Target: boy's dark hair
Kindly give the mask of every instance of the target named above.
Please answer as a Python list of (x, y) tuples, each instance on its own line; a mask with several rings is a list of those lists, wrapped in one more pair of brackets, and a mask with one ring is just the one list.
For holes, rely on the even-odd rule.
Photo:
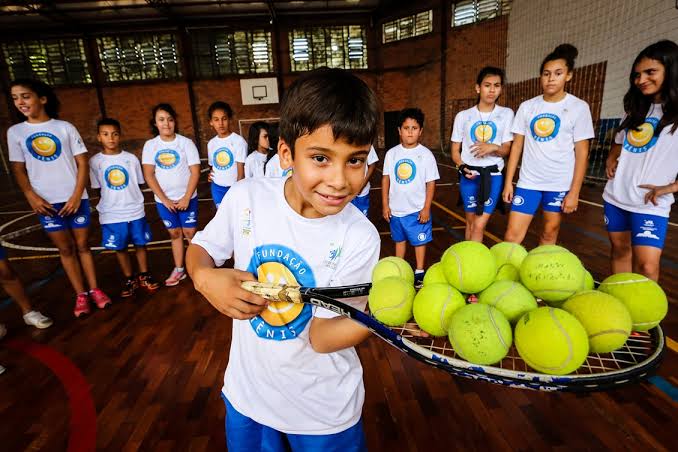
[(153, 107), (150, 122), (151, 131), (154, 136), (159, 136), (159, 131), (155, 123), (155, 119), (157, 112), (161, 110), (166, 112), (171, 115), (175, 122), (175, 128), (174, 132), (179, 134), (179, 128), (178, 124), (177, 115), (174, 109), (170, 104), (166, 103), (160, 103)]
[(398, 128), (402, 127), (402, 125), (406, 119), (414, 119), (418, 123), (420, 128), (424, 128), (424, 118), (425, 120), (424, 113), (418, 108), (407, 108), (402, 110), (399, 114), (398, 121)]
[(636, 58), (633, 63), (629, 78), (630, 86), (624, 97), (624, 108), (627, 115), (617, 130), (630, 129), (637, 130), (643, 123), (652, 103), (653, 99), (644, 95), (635, 84), (635, 67), (644, 58), (659, 61), (664, 67), (665, 72), (661, 92), (663, 115), (654, 131), (655, 136), (659, 135), (666, 126), (672, 125), (670, 132), (672, 135), (678, 128), (678, 44), (669, 40), (661, 40), (643, 49)]
[(258, 150), (260, 131), (263, 129), (269, 132), (269, 125), (265, 122), (261, 121), (257, 121), (250, 126), (248, 134), (248, 154)]
[(119, 122), (115, 119), (107, 117), (103, 118), (97, 122), (97, 134), (99, 131), (100, 127), (105, 126), (112, 126), (116, 128), (119, 134), (120, 132), (121, 134), (121, 126)]
[(210, 105), (208, 109), (208, 119), (211, 119), (213, 113), (217, 110), (222, 110), (225, 112), (229, 119), (231, 119), (233, 115), (233, 111), (228, 103), (221, 101), (216, 101)]
[(575, 64), (575, 60), (578, 55), (578, 51), (576, 47), (568, 43), (564, 43), (559, 45), (550, 53), (545, 57), (540, 67), (540, 74), (543, 72), (545, 64), (548, 62), (560, 59), (564, 59), (567, 67), (570, 72), (574, 70)]
[(280, 111), (280, 136), (294, 154), (294, 146), (298, 138), (311, 133), (328, 124), (332, 129), (334, 140), (342, 139), (349, 144), (362, 145), (370, 144), (374, 140), (378, 118), (378, 105), (376, 96), (366, 83), (346, 70), (325, 67), (314, 70), (303, 75), (290, 86), (283, 98)]
[[(27, 88), (35, 93), (39, 97), (44, 97), (48, 100), (44, 106), (45, 113), (51, 118), (57, 119), (59, 111), (60, 103), (52, 88), (47, 84), (38, 80), (26, 78), (22, 78), (14, 80), (10, 84), (10, 89), (15, 86), (21, 86)], [(24, 120), (27, 118), (17, 110), (18, 116)]]
[(476, 81), (476, 85), (481, 85), (486, 76), (499, 76), (501, 84), (504, 85), (505, 77), (505, 73), (503, 69), (491, 66), (485, 66), (479, 71)]

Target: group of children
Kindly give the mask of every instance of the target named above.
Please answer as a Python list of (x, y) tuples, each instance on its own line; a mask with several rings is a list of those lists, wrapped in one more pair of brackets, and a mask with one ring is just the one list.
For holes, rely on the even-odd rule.
[[(220, 312), (233, 319), (232, 343), (222, 391), (226, 412), (226, 438), (229, 450), (326, 450), (359, 451), (366, 449), (361, 417), (364, 394), (361, 365), (354, 347), (369, 336), (367, 329), (329, 310), (309, 305), (270, 302), (241, 288), (242, 281), (255, 280), (306, 286), (337, 286), (367, 283), (380, 254), (380, 235), (365, 215), (369, 206), (369, 180), (378, 159), (372, 146), (378, 121), (378, 104), (374, 92), (360, 79), (344, 70), (323, 68), (300, 76), (288, 89), (281, 104), (277, 152), (271, 152), (267, 124), (252, 125), (248, 142), (230, 131), (231, 108), (220, 101), (209, 107), (210, 123), (218, 135), (208, 143), (211, 189), (218, 212), (202, 231), (197, 232), (197, 185), (200, 174), (198, 152), (193, 142), (177, 133), (176, 114), (166, 103), (154, 107), (151, 126), (156, 137), (145, 144), (141, 163), (119, 147), (120, 124), (108, 118), (99, 122), (98, 138), (104, 149), (87, 164), (85, 147), (73, 125), (56, 119), (55, 98), (39, 84), (22, 80), (12, 83), (12, 96), (19, 112), (28, 118), (8, 131), (13, 174), (59, 252), (67, 274), (78, 295), (75, 314), (87, 312), (89, 298), (102, 308), (111, 301), (98, 288), (91, 254), (87, 245), (89, 209), (85, 187), (89, 171), (93, 187), (102, 189), (98, 208), (105, 247), (116, 251), (126, 278), (125, 293), (133, 293), (138, 285), (154, 291), (158, 286), (148, 272), (143, 246), (150, 240), (139, 184), (145, 181), (154, 193), (156, 206), (172, 240), (174, 268), (165, 283), (174, 286), (190, 272), (195, 288)], [(594, 135), (589, 106), (565, 89), (573, 76), (576, 48), (562, 44), (545, 58), (539, 71), (543, 94), (522, 103), (516, 113), (497, 105), (504, 83), (503, 70), (484, 67), (477, 79), (478, 104), (456, 116), (452, 136), (452, 158), (459, 168), (460, 191), (467, 218), (466, 239), (481, 240), (490, 215), (502, 201), (512, 204), (505, 240), (521, 242), (540, 205), (545, 219), (540, 244), (556, 243), (562, 215), (576, 211), (587, 162), (589, 141)], [(613, 271), (637, 270), (655, 279), (674, 192), (678, 191), (678, 161), (670, 153), (678, 148), (678, 45), (662, 40), (644, 49), (633, 64), (623, 119), (607, 164), (609, 181), (605, 189), (605, 218), (613, 248)], [(385, 153), (382, 182), (382, 215), (389, 223), (397, 254), (404, 257), (407, 241), (415, 247), (417, 281), (423, 277), (426, 245), (432, 239), (431, 206), (439, 173), (433, 153), (420, 143), (425, 118), (418, 108), (402, 111), (398, 128), (401, 144)], [(135, 245), (140, 273), (134, 278), (126, 245)], [(520, 173), (515, 189), (512, 181), (522, 156)], [(234, 258), (233, 268), (221, 268), (226, 260)], [(184, 238), (189, 241), (184, 270)]]

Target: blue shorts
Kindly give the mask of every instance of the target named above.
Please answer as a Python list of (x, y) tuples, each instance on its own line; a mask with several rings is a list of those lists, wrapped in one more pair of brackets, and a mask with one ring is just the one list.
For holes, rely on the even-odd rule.
[[(82, 199), (78, 210), (73, 214), (63, 217), (58, 215), (48, 216), (38, 214), (38, 218), (44, 229), (47, 233), (60, 231), (68, 229), (87, 228), (90, 224), (90, 206), (89, 199)], [(58, 212), (65, 204), (65, 202), (52, 204), (52, 207)]]
[(361, 420), (352, 427), (339, 433), (324, 435), (287, 434), (261, 424), (238, 412), (222, 394), (226, 407), (225, 427), (227, 448), (228, 452), (250, 452), (254, 451), (281, 452), (293, 451), (308, 452), (358, 452), (367, 451), (366, 442)]
[(6, 250), (5, 250), (3, 246), (0, 245), (0, 260), (6, 260), (7, 258)]
[(179, 227), (186, 228), (197, 228), (198, 212), (198, 198), (194, 197), (190, 201), (187, 209), (183, 211), (179, 211), (173, 212), (166, 208), (162, 203), (156, 202), (157, 211), (164, 224), (167, 229), (174, 229)]
[(152, 238), (150, 228), (145, 217), (129, 222), (123, 222), (106, 224), (102, 224), (102, 246), (107, 249), (117, 251), (126, 249), (129, 244), (137, 246), (145, 246)]
[(632, 244), (634, 246), (649, 246), (663, 249), (669, 220), (670, 218), (653, 215), (630, 212), (620, 208), (607, 202), (604, 202), (604, 219), (608, 232), (623, 232), (630, 231)]
[(230, 188), (230, 186), (222, 186), (212, 182), (211, 185), (211, 192), (214, 204), (218, 208), (223, 198)]
[(511, 209), (512, 212), (518, 212), (530, 215), (534, 215), (541, 204), (543, 211), (560, 213), (563, 200), (569, 191), (542, 191), (516, 187), (513, 198)]
[[(465, 212), (470, 212), (475, 213), (476, 209), (476, 202), (480, 186), (480, 176), (477, 176), (471, 180), (465, 177), (460, 177), (460, 191)], [(490, 196), (485, 203), (483, 213), (488, 214), (492, 214), (497, 207), (497, 203), (501, 200), (501, 196), (503, 185), (503, 175), (493, 175), (491, 178), (491, 183)]]
[(406, 240), (413, 246), (420, 246), (432, 241), (432, 219), (425, 223), (420, 223), (418, 220), (419, 212), (417, 212), (401, 217), (392, 216), (389, 223), (392, 239), (396, 242), (402, 242)]
[(356, 197), (350, 202), (354, 205), (366, 216), (368, 216), (368, 214), (370, 203), (370, 199), (369, 192), (367, 195), (360, 197)]

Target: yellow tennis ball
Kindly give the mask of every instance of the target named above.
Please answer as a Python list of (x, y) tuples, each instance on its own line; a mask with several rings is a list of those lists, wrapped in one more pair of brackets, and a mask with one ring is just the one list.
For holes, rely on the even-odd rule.
[(497, 274), (494, 281), (500, 281), (504, 280), (509, 281), (520, 281), (520, 276), (519, 269), (513, 265), (509, 263), (505, 263), (498, 268)]
[(631, 315), (634, 331), (646, 331), (656, 326), (668, 313), (668, 304), (666, 295), (660, 286), (654, 281), (642, 275), (633, 273), (619, 273), (606, 278), (597, 289), (617, 298), (625, 304)]
[(413, 302), (415, 295), (415, 290), (412, 284), (398, 277), (388, 277), (375, 282), (372, 286), (368, 298), (368, 303), (370, 311), (377, 320), (389, 326), (401, 326), (407, 322), (412, 318)]
[(621, 301), (610, 295), (599, 291), (591, 290), (578, 293), (568, 299), (563, 305), (563, 309), (576, 317), (581, 323), (588, 334), (590, 351), (597, 353), (608, 353), (621, 348), (631, 334), (632, 322), (631, 315), (626, 307)]
[(519, 354), (526, 363), (534, 369), (545, 374), (564, 375), (573, 372), (583, 364), (588, 354), (589, 348), (588, 336), (585, 329), (575, 317), (562, 309), (547, 307), (541, 307), (525, 314), (519, 319), (515, 331), (515, 344)]
[(411, 284), (414, 284), (414, 271), (408, 262), (401, 258), (392, 256), (381, 259), (375, 266), (372, 273), (372, 281), (373, 283), (388, 277), (395, 276), (403, 279)]
[(420, 289), (414, 299), (413, 308), (414, 319), (422, 330), (434, 336), (447, 336), (449, 329), (449, 325), (450, 319), (454, 312), (465, 305), (465, 300), (461, 293), (447, 283), (443, 284), (439, 283), (431, 283)]
[(426, 272), (423, 281), (424, 286), (432, 284), (448, 284), (444, 274), (442, 264), (439, 262), (430, 266)]
[(496, 363), (501, 360), (507, 355), (512, 343), (512, 330), (508, 321), (500, 311), (488, 305), (482, 304), (468, 304), (457, 310), (452, 316), (449, 329), (449, 340), (457, 354), (465, 360), (475, 364), (487, 365)]
[(530, 251), (523, 261), (520, 270), (520, 279), (523, 285), (529, 289), (534, 295), (548, 303), (561, 303), (580, 290), (583, 285), (586, 271), (577, 256), (562, 247), (555, 245), (542, 245)]
[(515, 324), (522, 315), (538, 307), (535, 297), (523, 285), (518, 282), (512, 281), (496, 281), (478, 295), (478, 303), (488, 304), (499, 310), (507, 319), (511, 324)]
[(494, 280), (497, 270), (494, 256), (486, 246), (481, 243), (472, 241), (464, 241), (455, 244), (449, 247), (444, 254), (442, 260), (443, 270), (448, 283), (460, 291), (466, 293), (478, 293), (490, 285)]
[(507, 263), (512, 265), (519, 269), (524, 259), (528, 253), (526, 249), (520, 244), (509, 242), (500, 242), (491, 247), (490, 250), (494, 256), (496, 261), (496, 265), (499, 267)]

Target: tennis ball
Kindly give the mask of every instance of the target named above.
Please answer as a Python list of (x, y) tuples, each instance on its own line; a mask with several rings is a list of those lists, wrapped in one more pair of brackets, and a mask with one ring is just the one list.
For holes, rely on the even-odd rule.
[(519, 319), (515, 331), (515, 342), (518, 352), (522, 358), (529, 366), (538, 371), (546, 374), (561, 375), (569, 374), (579, 368), (585, 362), (589, 349), (588, 336), (583, 326), (574, 316), (563, 310), (546, 306), (536, 309), (525, 314)]
[(449, 329), (449, 340), (458, 355), (467, 361), (476, 364), (486, 365), (493, 364), (503, 359), (507, 354), (512, 343), (512, 330), (508, 321), (500, 311), (486, 304), (470, 304), (458, 309), (452, 316)]
[(508, 263), (519, 269), (524, 259), (528, 253), (526, 249), (520, 244), (509, 242), (500, 242), (491, 247), (490, 250), (494, 256), (498, 267)]
[(393, 256), (380, 259), (372, 271), (372, 283), (376, 282), (387, 277), (395, 276), (405, 280), (411, 284), (414, 284), (414, 272), (408, 262), (401, 258)]
[(379, 321), (389, 326), (401, 326), (411, 319), (415, 292), (413, 285), (402, 279), (397, 277), (388, 277), (377, 281), (372, 286), (368, 298), (368, 302), (369, 308), (373, 316)]
[(584, 277), (582, 291), (584, 291), (593, 290), (595, 286), (595, 282), (592, 275), (589, 271), (586, 271)]
[(442, 265), (440, 262), (432, 265), (427, 270), (423, 279), (423, 284), (424, 286), (432, 284), (448, 284), (443, 271)]
[(576, 317), (580, 322), (588, 334), (590, 351), (598, 353), (608, 353), (618, 349), (625, 343), (631, 333), (632, 321), (629, 311), (621, 301), (610, 295), (599, 291), (591, 290), (578, 293), (568, 299), (563, 305), (563, 309)]
[(555, 245), (542, 245), (529, 252), (525, 258), (520, 268), (520, 277), (522, 284), (530, 290), (536, 297), (540, 298), (549, 304), (562, 302), (573, 295), (583, 287), (584, 276), (586, 271), (577, 256), (562, 247)]
[(461, 294), (454, 288), (448, 284), (433, 283), (424, 286), (417, 294), (414, 299), (413, 310), (415, 320), (421, 329), (434, 336), (444, 336), (448, 335), (450, 318), (454, 312), (465, 305), (465, 300)]
[(454, 244), (448, 248), (443, 256), (442, 261), (443, 270), (448, 283), (460, 291), (466, 293), (478, 293), (490, 285), (494, 280), (497, 270), (494, 257), (488, 248), (481, 243), (472, 241), (465, 241)]
[(500, 281), (504, 280), (509, 281), (520, 281), (519, 269), (512, 264), (507, 263), (500, 266), (495, 277), (495, 281)]
[(535, 297), (523, 285), (518, 282), (512, 281), (496, 281), (479, 294), (478, 303), (488, 304), (499, 310), (507, 319), (511, 324), (515, 324), (522, 315), (538, 307)]
[(633, 273), (619, 273), (606, 278), (597, 289), (617, 298), (625, 304), (631, 315), (634, 331), (646, 331), (656, 326), (666, 315), (668, 311), (668, 304), (666, 295), (660, 286), (655, 282), (642, 275)]

